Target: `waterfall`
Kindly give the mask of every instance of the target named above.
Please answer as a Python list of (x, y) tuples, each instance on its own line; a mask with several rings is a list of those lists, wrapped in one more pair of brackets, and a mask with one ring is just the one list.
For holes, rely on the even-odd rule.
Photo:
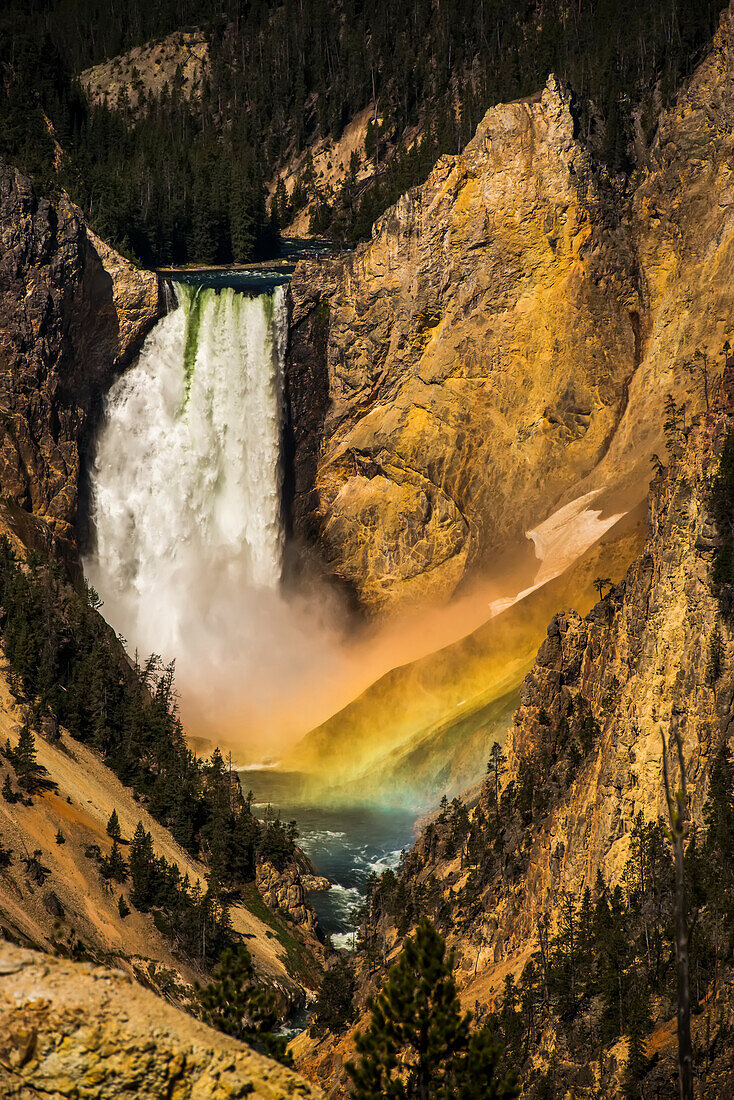
[(284, 541), (281, 501), (282, 364), (287, 326), (284, 288), (252, 298), (227, 287), (219, 291), (177, 284), (177, 307), (160, 320), (146, 341), (136, 365), (122, 375), (110, 391), (91, 478), (96, 550), (85, 562), (85, 573), (104, 601), (103, 613), (132, 649), (176, 659), (182, 676), (202, 675), (207, 666), (216, 671), (238, 659), (241, 665), (258, 645), (257, 621), (269, 601), (277, 600)]

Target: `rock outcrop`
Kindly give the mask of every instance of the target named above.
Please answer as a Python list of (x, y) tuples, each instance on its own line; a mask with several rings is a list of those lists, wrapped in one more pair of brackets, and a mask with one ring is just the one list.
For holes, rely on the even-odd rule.
[[(296, 924), (300, 926), (313, 935), (317, 933), (318, 919), (313, 908), (309, 903), (304, 882), (296, 865), (289, 865), (280, 872), (269, 860), (258, 864), (256, 874), (256, 886), (267, 906), (275, 912), (280, 911)], [(314, 877), (313, 881), (323, 884), (312, 888), (328, 888), (328, 881)]]
[(161, 311), (157, 276), (137, 269), (89, 231), (80, 212), (66, 199), (38, 199), (29, 180), (16, 170), (0, 165), (0, 474), (3, 521), (27, 544), (41, 543), (75, 558), (80, 482), (87, 447), (101, 400), (116, 374), (131, 358)]
[[(615, 492), (629, 504), (645, 498), (651, 453), (660, 447), (663, 397), (690, 384), (682, 368), (699, 346), (712, 360), (731, 330), (734, 211), (732, 204), (732, 15), (725, 12), (711, 55), (660, 124), (659, 134), (634, 191), (621, 196), (594, 166), (575, 135), (572, 99), (553, 77), (535, 99), (491, 108), (461, 155), (441, 158), (424, 186), (405, 195), (376, 225), (372, 240), (350, 256), (298, 265), (291, 287), (293, 329), (288, 370), (295, 464), (293, 519), (295, 530), (317, 544), (328, 571), (345, 582), (368, 612), (390, 613), (405, 603), (450, 595), (470, 569), (490, 565), (494, 554), (563, 504), (589, 491), (607, 508)], [(317, 329), (320, 339), (304, 349), (303, 333)], [(701, 407), (700, 389), (691, 401)]]
[(57, 959), (3, 944), (0, 948), (0, 1091), (7, 1100), (26, 1100), (41, 1096), (88, 1100), (135, 1096), (139, 1100), (222, 1100), (248, 1096), (262, 1100), (284, 1100), (291, 1097), (315, 1097), (321, 1094), (293, 1072), (189, 1017), (129, 980), (121, 972)]
[[(585, 885), (592, 887), (598, 870), (609, 884), (618, 882), (629, 854), (630, 835), (639, 813), (647, 822), (666, 815), (661, 733), (669, 740), (677, 729), (682, 740), (692, 818), (699, 822), (708, 787), (709, 765), (722, 738), (729, 740), (734, 732), (734, 642), (722, 620), (710, 576), (717, 536), (708, 508), (711, 472), (716, 468), (725, 433), (734, 427), (734, 404), (725, 390), (725, 410), (695, 430), (685, 457), (675, 461), (653, 483), (650, 496), (650, 533), (642, 555), (634, 562), (623, 581), (583, 619), (573, 612), (560, 614), (552, 621), (535, 666), (524, 682), (519, 708), (507, 742), (509, 776), (517, 777), (522, 760), (533, 760), (548, 724), (552, 728), (581, 703), (593, 714), (601, 730), (600, 743), (567, 794), (535, 834), (519, 908), (514, 898), (508, 912), (495, 914), (498, 926), (493, 953), (496, 962), (519, 948), (534, 934), (540, 912), (556, 912), (562, 890), (577, 892)], [(712, 640), (717, 626), (722, 642), (722, 676), (715, 684), (708, 675)]]
[(186, 100), (200, 97), (209, 66), (209, 50), (205, 33), (199, 30), (191, 29), (177, 31), (161, 39), (135, 47), (127, 53), (102, 62), (83, 71), (78, 78), (89, 100), (95, 104), (105, 103), (113, 107), (125, 104), (135, 112), (147, 97), (160, 97), (166, 89), (170, 93), (175, 87)]
[[(313, 481), (314, 515), (325, 560), (371, 610), (392, 610), (407, 601), (451, 594), (469, 565), (525, 531), (545, 505), (586, 474), (601, 457), (623, 407), (628, 380), (634, 366), (639, 298), (633, 274), (611, 249), (607, 221), (590, 162), (575, 137), (569, 96), (553, 78), (537, 100), (493, 107), (460, 157), (442, 157), (423, 187), (409, 192), (377, 223), (371, 243), (345, 259), (299, 266), (291, 286), (296, 326), (308, 308), (329, 325), (326, 364), (329, 400), (322, 447)], [(308, 500), (296, 499), (295, 522), (308, 532)], [(291, 375), (302, 372), (300, 348), (291, 348)]]

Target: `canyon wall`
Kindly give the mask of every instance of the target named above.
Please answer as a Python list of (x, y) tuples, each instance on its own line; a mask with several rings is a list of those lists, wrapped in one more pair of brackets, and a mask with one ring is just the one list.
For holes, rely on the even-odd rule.
[[(684, 457), (671, 461), (651, 485), (648, 538), (642, 554), (632, 564), (624, 580), (583, 619), (574, 612), (561, 612), (552, 621), (534, 667), (522, 686), (520, 704), (507, 742), (508, 782), (518, 777), (522, 762), (541, 759), (552, 728), (587, 708), (599, 724), (601, 738), (571, 786), (534, 833), (522, 889), (493, 910), (494, 929), (482, 958), (485, 967), (508, 957), (534, 937), (541, 912), (557, 912), (563, 890), (578, 895), (583, 885), (593, 886), (598, 870), (608, 884), (618, 882), (629, 854), (630, 835), (638, 813), (647, 821), (667, 816), (661, 734), (670, 742), (677, 729), (683, 745), (690, 810), (694, 821), (700, 822), (708, 785), (710, 763), (722, 739), (730, 740), (734, 731), (734, 643), (720, 614), (711, 574), (718, 535), (709, 511), (710, 475), (716, 469), (725, 437), (734, 427), (734, 359), (724, 378), (721, 410), (695, 429)], [(714, 682), (709, 674), (712, 639), (718, 626), (722, 643), (721, 674)], [(672, 745), (670, 763), (675, 788), (680, 783)]]
[(38, 199), (29, 180), (16, 170), (0, 165), (0, 479), (2, 483), (1, 519), (27, 544), (54, 547), (75, 561), (80, 480), (96, 412), (116, 373), (130, 360), (161, 311), (157, 276), (137, 269), (93, 234), (78, 211), (66, 198)]
[[(539, 930), (547, 918), (550, 935), (560, 927), (565, 897), (579, 903), (585, 886), (594, 891), (598, 874), (610, 889), (622, 882), (636, 822), (667, 819), (662, 734), (671, 748), (668, 759), (673, 791), (681, 785), (673, 738), (680, 733), (692, 822), (701, 830), (712, 761), (721, 743), (734, 738), (734, 641), (730, 619), (723, 618), (711, 573), (720, 538), (709, 507), (711, 484), (727, 435), (734, 431), (734, 356), (727, 364), (713, 411), (694, 425), (683, 453), (659, 472), (650, 490), (647, 540), (623, 580), (583, 618), (574, 611), (560, 611), (552, 620), (531, 671), (525, 677), (505, 750), (508, 764), (499, 781), (501, 810), (496, 810), (494, 779), (467, 794), (469, 826), (456, 841), (448, 815), (433, 819), (422, 832), (398, 874), (402, 899), (430, 895), (456, 961), (456, 977), (465, 1007), (499, 1005), (508, 974), (518, 979), (539, 944)], [(336, 1098), (344, 1087), (343, 1063), (354, 1053), (354, 1030), (319, 1038), (304, 1032), (294, 1045), (298, 1067)], [(380, 935), (383, 966), (393, 961), (403, 941), (394, 919), (373, 906), (371, 931)], [(675, 1031), (672, 1023), (661, 1027), (649, 1049), (671, 1062)], [(586, 718), (593, 719), (595, 732), (576, 761), (569, 746)], [(486, 873), (473, 870), (468, 846), (475, 836), (485, 836)], [(716, 1020), (731, 1018), (731, 987), (722, 981)], [(359, 1008), (383, 974), (370, 974), (369, 963), (359, 958), (364, 976)], [(511, 809), (518, 789), (533, 789), (520, 818)], [(712, 676), (711, 655), (715, 631), (720, 643), (718, 671)], [(703, 1014), (694, 1019), (694, 1029), (703, 1033), (706, 1023)], [(621, 1095), (617, 1085), (599, 1095)], [(545, 1053), (552, 1058), (553, 1042), (548, 1037)], [(611, 1064), (625, 1063), (624, 1048)]]
[[(470, 569), (489, 568), (496, 554), (561, 505), (589, 492), (602, 510), (635, 504), (645, 496), (651, 453), (660, 448), (663, 397), (692, 388), (683, 366), (700, 346), (713, 362), (731, 328), (734, 209), (732, 202), (732, 10), (724, 14), (712, 51), (674, 108), (664, 114), (648, 161), (624, 194), (593, 164), (575, 136), (572, 96), (553, 78), (533, 100), (493, 107), (461, 155), (441, 158), (424, 186), (408, 193), (375, 224), (372, 240), (347, 256), (299, 264), (291, 286), (292, 327), (288, 379), (295, 468), (292, 509), (294, 531), (318, 546), (326, 570), (346, 584), (366, 611), (388, 614), (413, 601), (450, 596)], [(703, 404), (699, 386), (687, 400), (695, 410)]]

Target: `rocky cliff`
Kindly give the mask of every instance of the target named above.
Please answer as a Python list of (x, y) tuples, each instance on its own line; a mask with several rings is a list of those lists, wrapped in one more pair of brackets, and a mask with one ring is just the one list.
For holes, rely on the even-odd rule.
[(90, 232), (78, 210), (65, 199), (38, 199), (29, 181), (14, 169), (0, 165), (0, 479), (2, 483), (2, 518), (26, 543), (54, 547), (75, 559), (80, 484), (87, 447), (101, 400), (114, 377), (135, 352), (160, 312), (158, 277), (136, 268)]
[[(376, 893), (371, 930), (382, 942), (383, 959), (390, 959), (407, 927), (403, 914), (424, 906), (441, 924), (456, 955), (462, 998), (467, 1006), (500, 1004), (508, 974), (517, 980), (542, 939), (562, 928), (564, 904), (579, 902), (585, 888), (598, 892), (599, 882), (631, 890), (629, 865), (636, 826), (667, 818), (663, 762), (663, 735), (670, 746), (680, 734), (691, 818), (701, 836), (713, 760), (723, 742), (731, 744), (734, 731), (734, 640), (711, 572), (721, 538), (711, 510), (711, 489), (726, 437), (734, 430), (734, 357), (727, 364), (714, 410), (688, 430), (687, 444), (654, 479), (649, 496), (649, 533), (643, 549), (623, 580), (583, 618), (572, 610), (556, 614), (525, 681), (506, 746), (507, 770), (486, 783), (462, 824), (462, 813), (450, 820), (446, 812), (424, 830), (400, 873), (401, 902), (397, 911)], [(353, 1041), (349, 1034), (337, 1042), (300, 1040), (298, 1063), (340, 1095), (341, 1063)], [(714, 1020), (725, 1032), (733, 1010), (731, 978), (724, 979), (707, 1002), (708, 1017), (696, 1022), (701, 1051), (716, 1048)], [(664, 1056), (662, 1073), (675, 1073), (672, 1040), (663, 1005), (653, 1048)], [(674, 788), (681, 783), (674, 749), (668, 757)], [(725, 1056), (716, 1069), (729, 1081), (732, 1068)], [(543, 1055), (546, 1067), (554, 1054), (546, 1035)], [(609, 1095), (617, 1095), (622, 1077), (612, 1075)], [(617, 1051), (611, 1065), (624, 1067), (625, 1049)], [(712, 1082), (706, 1096), (723, 1095)], [(486, 855), (476, 862), (486, 835)], [(502, 796), (495, 802), (495, 781)]]
[(248, 1096), (262, 1100), (284, 1100), (291, 1097), (317, 1097), (319, 1092), (294, 1073), (183, 1014), (129, 981), (122, 972), (59, 960), (4, 944), (0, 949), (0, 1089), (7, 1100), (27, 1100), (39, 1096), (109, 1100), (114, 1097), (136, 1097), (140, 1100), (156, 1100), (163, 1096), (176, 1100), (217, 1100)]
[[(496, 553), (562, 504), (590, 492), (603, 509), (644, 499), (651, 452), (659, 449), (662, 402), (666, 391), (680, 392), (689, 383), (682, 367), (699, 346), (712, 357), (729, 333), (732, 299), (730, 273), (734, 259), (734, 207), (731, 200), (732, 12), (726, 12), (712, 52), (674, 108), (663, 116), (649, 160), (625, 193), (602, 177), (576, 137), (572, 96), (552, 78), (535, 99), (491, 108), (462, 154), (440, 159), (425, 185), (406, 194), (376, 225), (372, 240), (347, 257), (299, 265), (291, 286), (292, 324), (288, 379), (295, 462), (293, 521), (296, 531), (317, 544), (327, 569), (349, 586), (364, 609), (390, 613), (407, 602), (450, 595), (470, 569), (490, 566)], [(700, 408), (698, 391), (688, 400)]]
[[(731, 383), (734, 379), (734, 361), (725, 382), (722, 411), (695, 429), (685, 456), (675, 460), (655, 480), (650, 493), (649, 536), (642, 554), (631, 566), (625, 579), (583, 619), (573, 612), (559, 614), (552, 621), (534, 667), (522, 686), (521, 700), (508, 741), (508, 781), (516, 781), (524, 761), (538, 767), (548, 747), (549, 731), (582, 712), (594, 715), (601, 738), (571, 786), (537, 830), (528, 853), (527, 874), (519, 893), (494, 910), (495, 932), (488, 937), (482, 960), (489, 968), (519, 950), (535, 935), (539, 913), (558, 911), (561, 892), (591, 886), (599, 870), (606, 882), (617, 883), (630, 851), (630, 835), (638, 814), (651, 821), (666, 815), (661, 733), (669, 740), (677, 728), (682, 740), (692, 818), (700, 823), (712, 758), (722, 739), (731, 739), (734, 716), (733, 646), (713, 589), (711, 567), (718, 536), (709, 510), (710, 474), (716, 468), (725, 435), (734, 424)], [(713, 683), (708, 671), (715, 629), (722, 640), (722, 676)]]

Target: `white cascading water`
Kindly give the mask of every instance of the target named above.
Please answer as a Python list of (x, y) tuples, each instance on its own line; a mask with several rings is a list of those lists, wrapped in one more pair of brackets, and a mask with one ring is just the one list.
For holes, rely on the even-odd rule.
[(281, 452), (282, 366), (287, 323), (284, 288), (252, 298), (230, 289), (215, 290), (178, 286), (179, 306), (159, 322), (145, 343), (137, 364), (119, 379), (109, 393), (92, 476), (92, 500), (96, 537), (96, 551), (85, 563), (85, 573), (104, 601), (103, 613), (132, 649), (176, 659), (184, 716), (205, 727), (244, 694), (249, 704), (266, 704), (275, 656), (290, 660), (289, 650), (302, 648), (303, 638), (278, 592), (284, 541), (281, 507)]

